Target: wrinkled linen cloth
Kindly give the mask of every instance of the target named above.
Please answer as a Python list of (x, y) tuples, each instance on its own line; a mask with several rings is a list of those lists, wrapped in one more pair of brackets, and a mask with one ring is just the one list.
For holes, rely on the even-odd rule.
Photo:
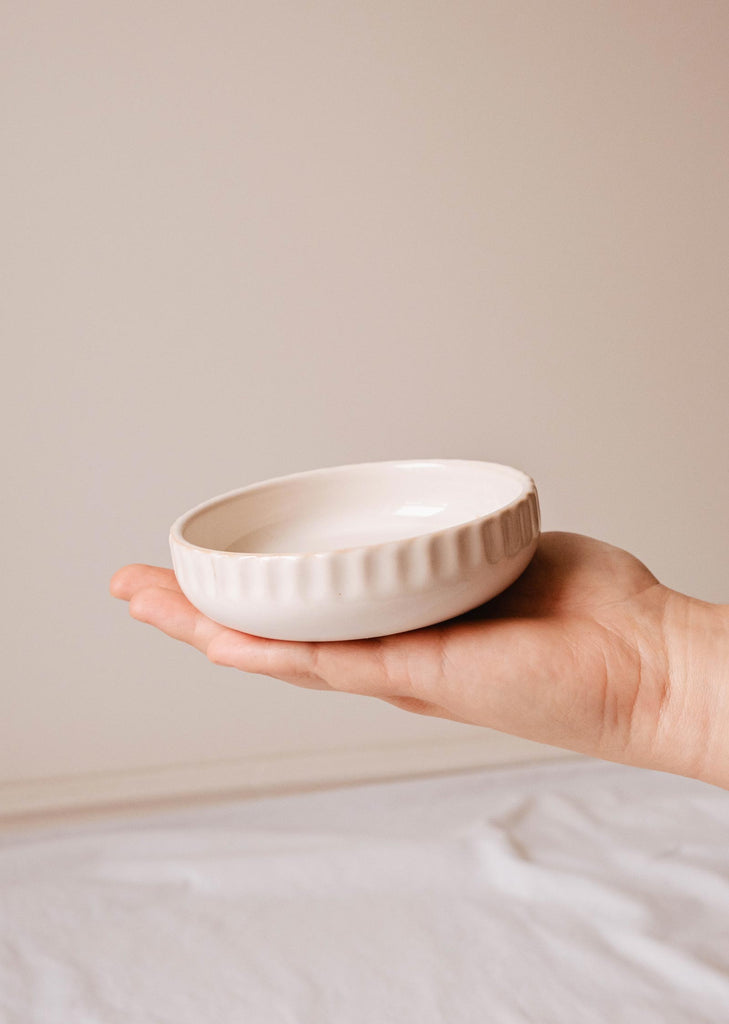
[(3, 1024), (478, 1024), (593, 1024), (716, 1024), (729, 1020), (729, 793), (689, 780), (594, 761), (493, 770), (246, 801), (78, 824), (10, 831), (0, 838), (0, 1019)]

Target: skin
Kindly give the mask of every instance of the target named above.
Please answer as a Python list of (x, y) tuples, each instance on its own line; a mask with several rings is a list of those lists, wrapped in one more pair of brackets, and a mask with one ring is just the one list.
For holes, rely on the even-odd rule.
[(171, 569), (133, 564), (117, 571), (111, 582), (111, 594), (129, 602), (131, 615), (200, 650), (215, 664), (274, 677), (301, 687), (336, 690), (377, 697), (407, 711), (476, 724), (605, 759), (687, 775), (729, 788), (729, 607), (701, 602), (666, 588), (632, 554), (594, 539), (570, 533), (545, 533), (529, 569), (505, 593), (475, 611), (443, 624), (380, 639), (323, 643), (284, 642), (259, 638), (217, 625), (194, 608), (182, 594)]

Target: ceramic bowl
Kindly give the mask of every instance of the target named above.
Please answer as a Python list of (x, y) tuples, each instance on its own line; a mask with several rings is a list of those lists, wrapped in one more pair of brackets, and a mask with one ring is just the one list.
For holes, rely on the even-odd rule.
[(247, 486), (197, 506), (173, 523), (170, 536), (173, 565), (181, 588), (192, 604), (217, 623), (263, 637), (303, 641), (331, 641), (381, 636), (430, 625), (468, 611), (500, 593), (522, 573), (535, 552), (539, 533), (539, 508), (535, 483), (521, 471), (495, 463), (454, 460), (420, 460), (361, 464), (310, 471)]

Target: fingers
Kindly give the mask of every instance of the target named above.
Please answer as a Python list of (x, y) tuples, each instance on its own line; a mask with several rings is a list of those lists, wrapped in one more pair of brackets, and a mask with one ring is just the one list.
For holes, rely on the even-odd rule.
[[(236, 668), (249, 673), (268, 675), (308, 688), (327, 689), (331, 688), (312, 669), (311, 649), (316, 645), (291, 643), (269, 640), (236, 631), (214, 622), (195, 608), (179, 590), (171, 590), (164, 586), (143, 586), (131, 595), (129, 606), (132, 617), (155, 627), (174, 639), (187, 643), (207, 656), (214, 664)], [(151, 567), (129, 567), (135, 570)], [(156, 578), (153, 572), (149, 578)]]
[(181, 592), (172, 590), (162, 586), (145, 586), (131, 595), (129, 606), (130, 614), (136, 619), (154, 626), (173, 638), (189, 644), (206, 654), (208, 647), (215, 634), (226, 628), (213, 622), (196, 609)]
[(125, 600), (129, 600), (138, 591), (146, 587), (157, 586), (180, 593), (180, 589), (173, 570), (142, 564), (132, 564), (124, 567), (116, 572), (110, 580), (110, 592), (114, 597)]
[(120, 569), (112, 578), (110, 588), (112, 595), (130, 601), (130, 613), (136, 619), (154, 626), (173, 638), (189, 644), (208, 656), (213, 663), (255, 674), (266, 675), (309, 688), (330, 689), (385, 698), (415, 698), (426, 664), (432, 664), (431, 649), (437, 646), (435, 632), (422, 630), (401, 636), (361, 641), (310, 643), (271, 640), (249, 635), (217, 624), (198, 611), (182, 593), (172, 570), (141, 564), (133, 564)]

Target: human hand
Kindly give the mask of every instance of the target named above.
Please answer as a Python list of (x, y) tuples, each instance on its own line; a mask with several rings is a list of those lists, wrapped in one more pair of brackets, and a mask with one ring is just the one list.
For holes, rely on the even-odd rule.
[(216, 664), (278, 678), (295, 685), (375, 696), (406, 710), (484, 726), (602, 758), (684, 774), (729, 787), (729, 608), (697, 601), (661, 585), (642, 563), (625, 551), (587, 537), (566, 533), (545, 533), (527, 571), (506, 592), (472, 612), (439, 625), (382, 638), (343, 642), (305, 643), (263, 639), (220, 626), (195, 609), (182, 594), (172, 570), (134, 564), (117, 571), (111, 582), (111, 594), (129, 601), (132, 616), (194, 646)]

